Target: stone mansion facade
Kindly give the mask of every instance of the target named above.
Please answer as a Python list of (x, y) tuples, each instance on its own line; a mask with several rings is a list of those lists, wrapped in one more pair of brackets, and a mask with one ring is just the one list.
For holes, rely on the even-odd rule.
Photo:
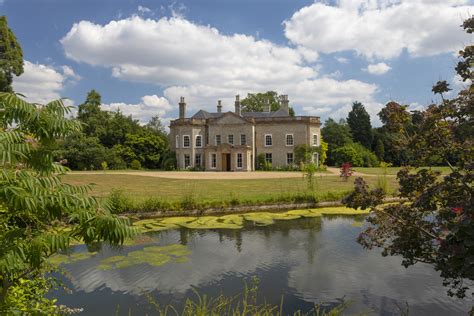
[[(218, 101), (217, 112), (210, 113), (201, 109), (191, 117), (186, 118), (186, 105), (184, 97), (181, 97), (179, 105), (179, 118), (170, 122), (170, 144), (176, 155), (178, 169), (198, 168), (208, 171), (254, 171), (256, 167), (256, 159), (262, 153), (267, 161), (274, 167), (281, 167), (294, 164), (294, 147), (300, 144), (306, 144), (310, 146), (320, 146), (320, 117), (308, 116), (297, 116), (293, 117), (289, 115), (289, 103), (287, 95), (280, 96), (280, 109), (276, 111), (270, 111), (270, 105), (266, 104), (263, 112), (241, 112), (240, 96), (236, 95), (234, 112), (222, 112), (221, 100)], [(317, 153), (313, 159), (318, 160)]]

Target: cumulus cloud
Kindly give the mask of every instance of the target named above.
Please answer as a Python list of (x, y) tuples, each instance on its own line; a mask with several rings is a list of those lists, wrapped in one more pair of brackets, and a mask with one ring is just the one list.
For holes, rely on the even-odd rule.
[(102, 104), (101, 107), (103, 110), (110, 111), (115, 111), (120, 110), (123, 114), (127, 115), (132, 115), (133, 118), (139, 120), (139, 122), (143, 124), (148, 122), (152, 117), (157, 115), (161, 118), (164, 118), (168, 112), (172, 110), (172, 107), (166, 98), (155, 95), (146, 95), (141, 98), (141, 102), (136, 104), (118, 103)]
[(223, 99), (224, 110), (231, 110), (235, 93), (244, 96), (249, 92), (257, 92), (275, 90), (283, 94), (288, 94), (298, 113), (302, 114), (303, 108), (330, 107), (337, 109), (357, 99), (364, 100), (369, 104), (375, 103), (373, 97), (377, 89), (376, 85), (354, 80), (340, 80), (319, 76), (318, 71), (318, 53), (303, 46), (295, 47), (280, 46), (269, 41), (242, 34), (224, 35), (215, 28), (191, 22), (181, 17), (163, 18), (156, 20), (134, 16), (129, 18), (110, 22), (104, 25), (84, 21), (74, 24), (70, 30), (61, 40), (66, 56), (76, 61), (110, 68), (113, 76), (123, 80), (156, 84), (163, 87), (164, 95), (172, 104), (176, 104), (180, 96), (186, 96), (189, 111), (194, 111), (200, 108), (215, 110), (216, 99)]
[(316, 52), (331, 53), (342, 51), (354, 51), (370, 59), (389, 59), (399, 56), (405, 48), (411, 56), (430, 56), (445, 53), (455, 52), (471, 39), (459, 26), (474, 10), (474, 6), (465, 0), (339, 0), (335, 6), (324, 3), (315, 3), (299, 10), (288, 20), (284, 22), (286, 37), (296, 45), (303, 46)]
[(80, 76), (77, 75), (72, 68), (68, 66), (64, 66), (57, 68), (53, 66), (32, 63), (28, 61), (24, 61), (24, 73), (18, 77), (14, 77), (13, 86), (14, 91), (25, 95), (28, 102), (34, 102), (43, 104), (61, 97), (61, 93), (66, 83), (80, 80)]
[(391, 68), (390, 66), (385, 63), (381, 62), (382, 63), (373, 64), (369, 64), (367, 68), (366, 68), (362, 70), (366, 71), (371, 74), (376, 75), (381, 75), (387, 73)]

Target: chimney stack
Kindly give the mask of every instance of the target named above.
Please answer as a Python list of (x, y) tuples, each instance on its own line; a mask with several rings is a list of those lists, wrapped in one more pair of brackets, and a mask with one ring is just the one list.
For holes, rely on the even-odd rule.
[(269, 98), (265, 99), (263, 108), (263, 112), (271, 112), (270, 100), (268, 99)]
[(240, 99), (239, 95), (236, 95), (235, 98), (235, 114), (239, 115), (240, 117), (241, 113), (241, 110)]
[(281, 95), (280, 98), (281, 109), (285, 111), (285, 113), (289, 115), (289, 104), (288, 95)]
[(179, 119), (184, 119), (186, 114), (186, 106), (185, 99), (184, 97), (180, 97), (179, 108)]
[(218, 100), (217, 111), (219, 114), (220, 112), (221, 114), (222, 110), (221, 100)]

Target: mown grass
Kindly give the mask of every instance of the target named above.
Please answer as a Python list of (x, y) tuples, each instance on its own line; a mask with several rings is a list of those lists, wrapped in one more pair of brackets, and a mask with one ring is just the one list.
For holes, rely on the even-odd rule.
[[(346, 181), (337, 176), (324, 176), (316, 177), (314, 191), (308, 191), (307, 182), (303, 177), (299, 178), (262, 179), (244, 180), (240, 179), (232, 180), (197, 180), (160, 178), (135, 175), (126, 175), (105, 173), (99, 174), (73, 174), (63, 175), (63, 180), (67, 183), (78, 185), (92, 185), (91, 194), (99, 198), (104, 198), (115, 195), (114, 200), (119, 208), (118, 212), (137, 212), (152, 211), (198, 209), (213, 207), (225, 207), (241, 205), (257, 205), (279, 203), (294, 203), (339, 200), (353, 189), (353, 177)], [(397, 187), (394, 177), (388, 177), (388, 184), (389, 194), (394, 192)], [(377, 177), (370, 176), (365, 178), (369, 185), (375, 187), (377, 183)]]
[[(375, 167), (371, 168), (367, 167), (354, 167), (354, 170), (361, 173), (375, 175), (383, 175), (384, 173), (384, 169), (382, 168)], [(425, 167), (414, 169), (416, 170), (424, 168), (433, 170), (434, 171), (439, 171), (443, 174), (449, 173), (450, 172), (450, 168), (446, 166), (436, 166), (434, 167)], [(387, 168), (386, 169), (387, 175), (395, 175), (404, 167), (389, 167)]]
[[(306, 180), (302, 178), (290, 178), (270, 179), (204, 180), (172, 179), (132, 175), (110, 174), (68, 174), (62, 177), (66, 183), (78, 185), (92, 184), (91, 194), (97, 197), (105, 197), (110, 194), (113, 189), (120, 189), (128, 196), (138, 200), (142, 200), (150, 197), (161, 198), (171, 201), (180, 201), (186, 196), (193, 196), (202, 200), (240, 199), (245, 200), (256, 200), (287, 195), (308, 193)], [(353, 181), (355, 177), (351, 178), (347, 181), (343, 181), (339, 176), (316, 177), (314, 192), (317, 196), (323, 197), (331, 194), (336, 195), (347, 192), (353, 189)], [(366, 177), (365, 179), (369, 185), (375, 186), (377, 181), (376, 177)], [(389, 179), (389, 186), (392, 192), (397, 186), (395, 179)]]

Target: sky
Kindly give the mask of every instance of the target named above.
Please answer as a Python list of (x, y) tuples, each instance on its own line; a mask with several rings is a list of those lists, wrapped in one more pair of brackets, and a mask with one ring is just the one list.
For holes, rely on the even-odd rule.
[(464, 85), (455, 75), (454, 67), (458, 61), (457, 52), (473, 40), (459, 26), (474, 13), (474, 0), (344, 0), (322, 1), (288, 0), (202, 0), (172, 1), (150, 0), (0, 0), (0, 15), (6, 15), (10, 26), (23, 48), (26, 72), (14, 80), (14, 89), (27, 97), (28, 101), (42, 103), (61, 97), (68, 98), (68, 104), (76, 106), (84, 102), (88, 91), (95, 89), (102, 95), (103, 109), (121, 111), (145, 124), (152, 116), (159, 115), (166, 124), (177, 117), (179, 96), (186, 97), (188, 116), (200, 109), (215, 111), (218, 99), (222, 100), (224, 111), (232, 111), (234, 96), (271, 90), (287, 95), (297, 115), (320, 116), (323, 121), (330, 117), (335, 119), (346, 118), (354, 101), (362, 102), (371, 116), (372, 124), (376, 126), (380, 124), (377, 114), (389, 100), (409, 105), (411, 109), (420, 109), (436, 100), (431, 91), (431, 86), (439, 80), (447, 80), (456, 91)]

